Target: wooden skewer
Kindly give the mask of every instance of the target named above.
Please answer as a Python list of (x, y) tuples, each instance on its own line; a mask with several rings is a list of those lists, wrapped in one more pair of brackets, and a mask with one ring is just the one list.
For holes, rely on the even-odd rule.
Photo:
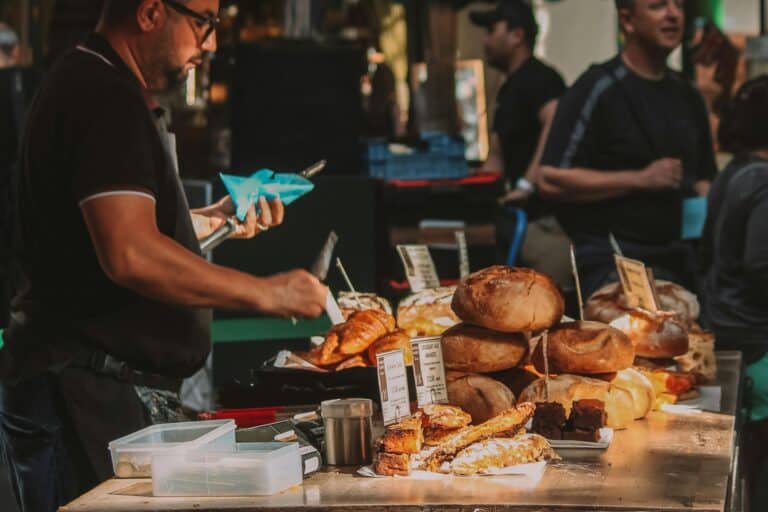
[(542, 339), (542, 346), (544, 362), (545, 393), (545, 401), (549, 402), (550, 390), (549, 375), (548, 352), (548, 330), (543, 332)]
[(359, 298), (359, 296), (354, 287), (340, 259), (337, 256), (336, 261), (336, 265), (345, 281), (349, 289), (352, 293), (355, 301), (357, 305), (360, 310), (364, 309), (362, 304)]
[(573, 274), (577, 293), (578, 304), (579, 310), (579, 316), (580, 320), (584, 321), (584, 310), (583, 301), (578, 270), (576, 263), (574, 248), (572, 244), (570, 246), (570, 254), (572, 269)]

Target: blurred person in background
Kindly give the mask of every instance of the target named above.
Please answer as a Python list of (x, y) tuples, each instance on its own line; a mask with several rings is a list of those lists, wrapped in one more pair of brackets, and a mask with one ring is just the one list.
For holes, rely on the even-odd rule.
[(746, 429), (745, 460), (752, 505), (751, 510), (758, 511), (768, 510), (768, 208), (768, 76), (762, 75), (743, 84), (730, 102), (724, 107), (718, 133), (718, 140), (723, 151), (735, 154), (733, 159), (713, 183), (709, 196), (709, 208), (701, 244), (702, 266), (707, 269), (703, 305), (704, 318), (715, 335), (717, 350), (740, 350), (744, 355), (747, 379), (745, 399), (749, 415)]
[[(560, 284), (570, 283), (570, 268), (567, 254), (568, 240), (549, 210), (537, 195), (538, 169), (544, 143), (555, 113), (558, 99), (567, 89), (559, 72), (533, 55), (539, 29), (531, 5), (523, 0), (502, 0), (491, 10), (470, 12), (470, 20), (476, 25), (485, 28), (484, 46), (485, 58), (488, 65), (500, 71), (507, 78), (497, 94), (489, 156), (481, 170), (492, 172), (503, 171), (506, 191), (498, 203), (505, 211), (507, 206), (526, 207), (529, 220), (520, 263), (551, 275)], [(497, 224), (498, 259), (505, 261), (517, 220), (503, 212)]]
[(625, 256), (645, 262), (659, 279), (666, 279), (696, 290), (695, 253), (691, 245), (681, 240), (683, 204), (686, 198), (705, 196), (717, 171), (707, 110), (699, 92), (687, 81), (667, 67), (667, 57), (682, 43), (685, 15), (682, 0), (615, 0), (625, 44), (619, 55), (586, 71), (560, 100), (542, 159), (540, 186), (542, 194), (557, 202), (557, 216), (574, 243), (584, 296), (588, 296), (602, 285), (618, 280), (609, 234), (613, 233)]

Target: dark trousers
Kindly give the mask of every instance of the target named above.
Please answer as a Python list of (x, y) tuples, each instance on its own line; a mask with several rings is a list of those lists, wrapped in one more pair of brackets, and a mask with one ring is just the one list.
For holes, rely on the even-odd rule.
[(149, 422), (144, 408), (132, 386), (86, 370), (70, 368), (56, 375), (47, 374), (32, 378), (15, 385), (0, 384), (0, 440), (4, 459), (9, 471), (12, 486), (21, 512), (55, 512), (59, 506), (66, 504), (112, 476), (112, 467), (107, 446), (110, 441), (147, 426)]

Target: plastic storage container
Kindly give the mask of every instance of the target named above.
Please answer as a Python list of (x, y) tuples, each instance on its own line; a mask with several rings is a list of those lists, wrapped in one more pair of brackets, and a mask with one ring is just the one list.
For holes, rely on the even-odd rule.
[(368, 141), (366, 156), (368, 174), (372, 177), (394, 180), (452, 179), (465, 177), (470, 173), (465, 157), (465, 144), (463, 139), (450, 137), (446, 134), (434, 132), (422, 134), (422, 142), (425, 148), (413, 148), (407, 153), (393, 153), (385, 140), (379, 139), (372, 139)]
[(167, 452), (155, 454), (152, 461), (153, 496), (247, 496), (276, 494), (290, 487), (301, 484), (303, 478), (301, 457), (298, 443), (238, 443), (236, 452), (229, 453), (197, 452)]
[(188, 422), (154, 425), (108, 443), (114, 472), (118, 478), (141, 478), (150, 477), (152, 472), (152, 455), (165, 452), (184, 452), (197, 450), (225, 452), (235, 452), (235, 422), (230, 419), (194, 422)]

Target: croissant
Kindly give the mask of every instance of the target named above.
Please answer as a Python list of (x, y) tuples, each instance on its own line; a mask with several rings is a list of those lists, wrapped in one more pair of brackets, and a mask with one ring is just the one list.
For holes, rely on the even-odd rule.
[(353, 313), (347, 321), (332, 328), (326, 336), (325, 341), (320, 350), (319, 363), (324, 366), (335, 364), (340, 356), (343, 360), (350, 356), (360, 354), (378, 339), (395, 329), (395, 318), (379, 310), (366, 310)]

